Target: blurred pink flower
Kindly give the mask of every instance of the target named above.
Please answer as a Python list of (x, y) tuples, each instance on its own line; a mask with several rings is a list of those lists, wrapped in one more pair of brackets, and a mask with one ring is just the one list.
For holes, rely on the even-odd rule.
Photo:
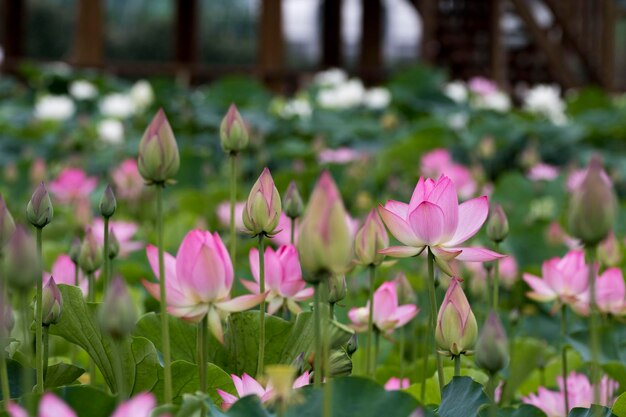
[(42, 397), (39, 404), (39, 417), (77, 417), (76, 413), (63, 401), (53, 394), (49, 393), (45, 393)]
[(542, 278), (536, 276), (528, 273), (524, 273), (523, 278), (532, 290), (526, 294), (531, 299), (542, 302), (557, 300), (562, 303), (574, 305), (581, 300), (581, 295), (588, 289), (588, 267), (585, 263), (584, 251), (578, 250), (571, 250), (562, 258), (555, 257), (544, 262), (542, 266)]
[(404, 378), (401, 380), (400, 378), (392, 377), (385, 383), (384, 387), (387, 391), (400, 390), (408, 388), (410, 386), (410, 382), (409, 378)]
[[(272, 237), (270, 239), (271, 242), (279, 246), (289, 245), (291, 237), (291, 219), (282, 212), (276, 229), (277, 233)], [(352, 217), (348, 214), (346, 214), (346, 219), (353, 240), (359, 228), (359, 220)], [(294, 246), (298, 241), (298, 229), (300, 219), (296, 219), (296, 230), (294, 236)]]
[[(230, 299), (230, 293), (233, 282), (233, 269), (230, 257), (218, 234), (195, 229), (187, 233), (180, 246), (176, 258), (168, 253), (164, 254), (168, 312), (173, 315), (196, 323), (208, 314), (209, 326), (218, 341), (223, 342), (223, 330), (220, 313), (244, 311), (260, 303), (265, 295), (246, 295)], [(158, 251), (155, 246), (147, 245), (146, 252), (149, 262), (157, 279), (159, 279), (158, 256)], [(159, 284), (143, 280), (143, 284), (152, 296), (159, 300)]]
[[(305, 288), (306, 283), (302, 278), (302, 273), (296, 248), (292, 245), (280, 246), (276, 251), (270, 247), (265, 248), (265, 271), (266, 301), (268, 301), (268, 313), (273, 314), (284, 305), (295, 314), (303, 311), (297, 303), (313, 296), (313, 288)], [(242, 284), (250, 291), (255, 294), (259, 294), (259, 253), (257, 248), (251, 248), (249, 255), (250, 268), (255, 281), (241, 280)]]
[[(264, 403), (272, 398), (273, 392), (271, 381), (264, 387), (256, 380), (246, 373), (244, 373), (241, 378), (233, 374), (231, 376), (237, 392), (237, 396), (228, 393), (220, 389), (216, 390), (222, 399), (223, 400), (222, 407), (223, 410), (228, 410), (238, 399), (251, 395), (256, 395)], [(292, 388), (295, 389), (300, 388), (309, 384), (310, 376), (309, 372), (306, 371), (294, 381)]]
[(466, 167), (460, 164), (455, 163), (449, 151), (443, 148), (437, 148), (423, 155), (421, 159), (421, 172), (425, 177), (438, 178), (442, 175), (446, 175), (451, 179), (462, 198), (467, 198), (471, 197), (476, 193), (477, 185), (470, 170)]
[[(136, 395), (132, 398), (122, 403), (116, 408), (111, 417), (149, 417), (151, 412), (156, 407), (156, 400), (153, 394), (149, 393), (141, 393)], [(69, 406), (55, 395), (51, 393), (45, 393), (40, 400), (38, 417), (76, 417), (77, 415)], [(10, 417), (28, 417), (28, 413), (21, 407), (14, 403), (9, 403), (8, 410)]]
[[(230, 202), (226, 201), (221, 203), (217, 206), (216, 213), (217, 217), (221, 225), (227, 229), (230, 225)], [(244, 208), (245, 206), (245, 202), (237, 202), (235, 205), (235, 228), (238, 230), (243, 230), (244, 226), (242, 217)], [(280, 222), (279, 227), (280, 229)]]
[(389, 230), (404, 246), (392, 246), (380, 252), (387, 255), (397, 257), (411, 257), (422, 253), (426, 247), (430, 247), (440, 268), (448, 274), (452, 273), (448, 264), (451, 259), (467, 262), (482, 262), (494, 260), (505, 256), (484, 248), (459, 246), (477, 233), (487, 218), (489, 207), (487, 197), (484, 196), (467, 201), (459, 205), (455, 185), (443, 174), (438, 181), (421, 177), (408, 204), (390, 199), (384, 206), (379, 206), (380, 215)]
[(346, 147), (342, 147), (335, 149), (325, 149), (320, 151), (318, 155), (318, 162), (324, 164), (328, 164), (332, 163), (337, 164), (347, 164), (356, 161), (361, 160), (367, 155), (363, 152), (359, 151)]
[(82, 199), (89, 199), (90, 194), (94, 191), (97, 186), (97, 177), (88, 177), (83, 170), (75, 168), (65, 168), (58, 176), (55, 180), (49, 183), (48, 188), (54, 196), (57, 201), (66, 204), (70, 204)]
[[(518, 279), (518, 266), (515, 257), (511, 256), (507, 256), (499, 261), (499, 281), (502, 287), (510, 290)], [(470, 282), (470, 286), (473, 293), (479, 293), (488, 287), (486, 271), (482, 264), (476, 263), (467, 263), (466, 266), (472, 273), (472, 278)]]
[[(382, 284), (374, 293), (374, 302), (373, 321), (377, 329), (384, 333), (389, 334), (395, 329), (403, 326), (415, 317), (420, 310), (413, 304), (398, 305), (397, 285), (395, 281), (390, 281)], [(365, 307), (353, 308), (348, 312), (348, 316), (352, 322), (352, 327), (358, 332), (362, 332), (367, 330), (369, 314), (369, 300)]]
[(558, 177), (559, 171), (557, 167), (544, 163), (540, 162), (530, 168), (527, 174), (527, 178), (533, 181), (552, 181)]
[(22, 407), (15, 403), (10, 401), (7, 407), (7, 411), (9, 415), (9, 417), (28, 417), (28, 413)]
[(149, 417), (152, 411), (156, 406), (156, 400), (153, 394), (145, 392), (134, 395), (135, 396), (119, 405), (114, 412), (111, 417)]
[(468, 86), (471, 92), (482, 96), (486, 96), (498, 91), (497, 84), (493, 81), (484, 77), (477, 76), (470, 79), (468, 83)]
[[(626, 288), (622, 271), (618, 268), (609, 268), (596, 278), (596, 303), (598, 308), (601, 312), (620, 316), (626, 314)], [(591, 297), (589, 288), (579, 295), (579, 297), (572, 307), (577, 313), (585, 316), (589, 314)]]
[(118, 166), (114, 169), (111, 175), (114, 185), (116, 196), (122, 199), (135, 200), (139, 198), (145, 187), (145, 182), (139, 173), (136, 159), (132, 158), (125, 160)]
[[(579, 188), (586, 177), (588, 172), (588, 168), (582, 168), (584, 169), (579, 169), (572, 171), (569, 175), (567, 179), (566, 185), (569, 192), (573, 192)], [(600, 174), (603, 180), (612, 185), (612, 181), (604, 170), (600, 170)]]
[(546, 234), (546, 238), (549, 243), (553, 245), (561, 244), (565, 245), (569, 249), (580, 249), (582, 246), (580, 242), (576, 239), (566, 233), (561, 226), (557, 221), (553, 221), (548, 227)]
[[(45, 286), (48, 282), (52, 275), (57, 284), (75, 285), (75, 266), (70, 257), (65, 254), (61, 254), (56, 259), (52, 266), (51, 273), (44, 272), (43, 285)], [(88, 287), (87, 279), (79, 267), (78, 276), (79, 287), (85, 296), (87, 295)]]
[[(109, 223), (109, 230), (114, 232), (120, 246), (119, 255), (120, 257), (124, 257), (133, 252), (141, 249), (144, 247), (144, 243), (140, 241), (136, 241), (132, 240), (139, 228), (139, 227), (136, 223), (124, 221), (115, 221), (111, 220)], [(100, 246), (104, 246), (104, 224), (102, 218), (97, 218), (93, 223), (91, 230), (97, 242)]]

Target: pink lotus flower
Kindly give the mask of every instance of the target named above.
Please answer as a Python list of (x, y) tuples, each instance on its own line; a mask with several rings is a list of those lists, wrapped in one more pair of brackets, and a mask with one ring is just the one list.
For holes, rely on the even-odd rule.
[[(140, 241), (136, 241), (132, 240), (139, 228), (139, 227), (136, 223), (123, 221), (115, 221), (111, 220), (109, 223), (109, 230), (114, 232), (119, 244), (119, 256), (124, 257), (133, 252), (141, 249), (144, 247), (144, 243)], [(102, 218), (97, 218), (93, 223), (92, 232), (97, 242), (100, 246), (104, 246), (104, 226)]]
[(7, 408), (8, 413), (10, 417), (28, 417), (28, 413), (22, 407), (17, 404), (13, 402), (9, 402)]
[[(277, 233), (272, 237), (270, 241), (278, 246), (282, 246), (291, 244), (290, 240), (291, 238), (291, 220), (282, 212), (276, 229)], [(346, 214), (346, 220), (349, 230), (353, 240), (360, 226), (359, 220), (352, 217), (348, 214)], [(297, 244), (299, 233), (299, 223), (300, 219), (296, 219), (296, 228), (294, 236), (294, 244)]]
[(385, 383), (384, 387), (387, 391), (400, 390), (408, 388), (410, 386), (410, 382), (409, 378), (404, 378), (402, 379), (394, 377), (392, 377)]
[[(75, 285), (75, 273), (76, 267), (69, 256), (65, 254), (60, 254), (52, 265), (51, 273), (44, 272), (43, 285), (46, 286), (51, 277), (54, 277), (55, 282), (58, 284)], [(79, 267), (78, 276), (79, 287), (85, 296), (87, 295), (88, 287), (87, 279)]]
[(533, 181), (552, 181), (558, 177), (559, 171), (557, 167), (544, 163), (540, 162), (530, 168), (527, 174), (527, 178)]
[(524, 281), (531, 287), (532, 291), (527, 293), (528, 297), (536, 301), (545, 302), (556, 300), (565, 304), (576, 304), (581, 298), (582, 293), (586, 291), (588, 287), (588, 267), (585, 263), (584, 254), (581, 250), (572, 250), (565, 255), (562, 259), (557, 257), (544, 262), (542, 266), (542, 278), (526, 273), (523, 276)]
[(453, 161), (452, 156), (448, 150), (443, 148), (437, 148), (423, 155), (421, 159), (421, 172), (425, 177), (438, 178), (445, 173), (451, 179), (462, 198), (467, 198), (471, 197), (476, 193), (477, 185), (470, 170), (466, 167)]
[(111, 417), (148, 417), (151, 415), (151, 411), (156, 407), (156, 400), (153, 394), (145, 392), (137, 394), (134, 397), (119, 405)]
[[(209, 326), (217, 339), (223, 343), (223, 330), (221, 322), (220, 312), (233, 312), (246, 310), (260, 303), (265, 295), (245, 295), (230, 300), (230, 293), (233, 282), (233, 270), (230, 257), (218, 234), (200, 230), (192, 230), (184, 238), (175, 257), (168, 253), (164, 254), (168, 312), (173, 315), (196, 323), (208, 314)], [(159, 279), (158, 256), (158, 251), (156, 247), (148, 244), (146, 251), (149, 262), (157, 279)], [(159, 284), (149, 282), (144, 280), (143, 284), (152, 296), (159, 300)]]
[[(273, 314), (284, 305), (295, 314), (302, 311), (297, 302), (303, 301), (313, 296), (313, 288), (305, 288), (306, 283), (302, 278), (302, 273), (296, 248), (291, 245), (282, 246), (276, 251), (270, 247), (265, 248), (265, 269), (266, 301), (268, 301), (268, 313)], [(250, 291), (255, 294), (259, 294), (259, 253), (257, 248), (251, 248), (249, 255), (250, 269), (256, 282), (241, 280), (242, 284)]]
[[(374, 302), (373, 321), (377, 329), (384, 333), (389, 334), (395, 329), (403, 326), (415, 317), (420, 310), (413, 304), (398, 305), (397, 285), (395, 281), (383, 283), (374, 293)], [(353, 308), (348, 312), (348, 316), (352, 322), (352, 326), (356, 331), (361, 332), (366, 331), (368, 326), (369, 310), (369, 301), (365, 307), (357, 308)]]
[(325, 149), (320, 151), (318, 155), (318, 162), (325, 164), (347, 164), (356, 161), (361, 160), (365, 157), (365, 153), (346, 147), (342, 147), (335, 149)]
[[(226, 228), (230, 226), (230, 202), (226, 201), (219, 204), (216, 211), (217, 217), (221, 225)], [(238, 230), (243, 230), (244, 226), (242, 217), (244, 208), (246, 203), (244, 202), (237, 202), (235, 205), (235, 228)], [(278, 229), (281, 228), (279, 223)]]
[(565, 245), (569, 249), (580, 249), (582, 246), (580, 242), (576, 239), (566, 233), (558, 222), (554, 221), (548, 226), (546, 233), (546, 239), (550, 244), (555, 245), (561, 244)]
[(419, 255), (427, 246), (431, 249), (441, 269), (448, 274), (452, 273), (447, 262), (453, 259), (469, 262), (482, 262), (494, 260), (505, 256), (484, 248), (459, 246), (478, 232), (487, 218), (489, 207), (487, 197), (484, 196), (467, 201), (459, 205), (455, 187), (451, 180), (444, 175), (436, 182), (421, 176), (408, 205), (391, 199), (383, 206), (379, 206), (380, 215), (389, 230), (404, 246), (392, 246), (380, 252), (395, 257), (409, 257)]
[(498, 91), (497, 84), (493, 81), (484, 77), (477, 76), (470, 79), (468, 83), (468, 86), (471, 92), (482, 96), (486, 96)]
[[(149, 393), (139, 393), (129, 400), (121, 404), (116, 408), (111, 417), (149, 417), (151, 412), (156, 407), (156, 400), (153, 394)], [(68, 405), (52, 393), (45, 393), (40, 401), (38, 417), (76, 417), (77, 415)], [(14, 403), (10, 403), (8, 409), (9, 417), (28, 417), (28, 413), (21, 407)]]
[[(609, 268), (596, 278), (596, 303), (599, 310), (604, 313), (620, 316), (626, 314), (626, 288), (622, 271), (618, 268)], [(589, 287), (581, 293), (572, 307), (577, 313), (585, 316), (589, 314), (591, 297)]]
[[(499, 265), (499, 281), (502, 286), (503, 287), (510, 290), (518, 280), (519, 274), (517, 262), (513, 256), (508, 256), (500, 260)], [(472, 277), (470, 282), (470, 286), (472, 293), (479, 294), (484, 292), (488, 287), (486, 271), (482, 264), (474, 263), (469, 263), (465, 266), (471, 271)]]
[[(586, 177), (588, 172), (588, 168), (573, 170), (569, 175), (566, 182), (567, 190), (571, 193), (578, 189), (582, 184)], [(600, 170), (600, 175), (604, 181), (612, 186), (612, 182), (610, 178), (604, 170)]]
[(83, 170), (75, 168), (65, 168), (58, 176), (55, 180), (49, 183), (49, 188), (57, 201), (66, 204), (70, 204), (82, 199), (87, 199), (97, 186), (97, 177), (88, 177)]
[(145, 187), (145, 182), (139, 172), (136, 159), (125, 159), (111, 174), (111, 175), (115, 188), (116, 194), (119, 198), (129, 200), (131, 201), (136, 200), (140, 197)]
[(439, 348), (454, 355), (459, 355), (474, 347), (478, 334), (478, 326), (470, 305), (460, 285), (460, 281), (455, 277), (451, 281), (439, 310), (437, 320), (437, 324), (435, 332), (435, 339)]

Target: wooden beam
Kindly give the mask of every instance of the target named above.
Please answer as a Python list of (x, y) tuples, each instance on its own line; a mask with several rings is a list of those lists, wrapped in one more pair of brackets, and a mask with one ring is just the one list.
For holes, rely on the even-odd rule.
[(422, 18), (422, 41), (420, 47), (420, 55), (425, 62), (432, 64), (436, 62), (439, 48), (437, 38), (438, 16), (438, 0), (421, 0), (417, 2), (417, 6)]
[(20, 59), (24, 54), (25, 17), (26, 11), (26, 1), (20, 0), (4, 0), (4, 13), (2, 25), (3, 27), (2, 45), (4, 50), (4, 54), (7, 61)]
[(282, 4), (281, 0), (262, 0), (260, 24), (259, 25), (259, 45), (258, 66), (262, 77), (269, 82), (273, 79), (275, 74), (278, 73), (284, 69), (284, 40), (282, 28)]
[(198, 0), (174, 0), (176, 7), (176, 47), (175, 54), (177, 62), (188, 64), (196, 61), (198, 56), (198, 28), (197, 21), (199, 13)]
[(322, 39), (322, 68), (340, 67), (342, 64), (342, 50), (341, 27), (341, 16), (342, 0), (324, 0), (322, 7), (323, 20)]
[(491, 44), (491, 73), (492, 79), (502, 88), (507, 88), (506, 62), (505, 51), (502, 44), (502, 35), (500, 27), (501, 11), (501, 0), (491, 0), (491, 17), (490, 28), (491, 34), (490, 38)]
[(610, 91), (614, 90), (615, 84), (615, 36), (616, 14), (617, 14), (613, 0), (602, 0), (603, 25), (602, 28), (603, 32), (602, 36), (603, 40), (601, 44), (602, 46), (602, 55), (601, 66), (603, 69), (602, 80), (604, 88)]
[(362, 0), (362, 24), (360, 54), (360, 68), (363, 75), (379, 73), (382, 66), (382, 5), (381, 0)]
[(77, 0), (77, 10), (76, 29), (74, 37), (74, 44), (72, 57), (71, 61), (78, 65), (85, 66), (100, 67), (103, 63), (103, 31), (104, 27), (103, 10), (103, 0)]

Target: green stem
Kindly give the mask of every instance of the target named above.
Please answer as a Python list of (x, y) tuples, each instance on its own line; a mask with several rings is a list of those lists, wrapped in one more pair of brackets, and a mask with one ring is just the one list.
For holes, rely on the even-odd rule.
[(109, 286), (109, 217), (104, 217), (104, 239), (103, 256), (104, 260), (103, 269), (103, 286), (105, 295)]
[(0, 357), (0, 378), (2, 386), (3, 403), (5, 411), (9, 412), (8, 411), (9, 400), (11, 396), (10, 391), (8, 375), (6, 362), (5, 351), (3, 347)]
[(296, 220), (295, 218), (291, 218), (291, 224), (290, 237), (290, 241), (291, 245), (295, 245), (295, 234)]
[(321, 324), (321, 317), (320, 310), (321, 306), (320, 297), (320, 286), (319, 282), (313, 283), (314, 289), (314, 329), (315, 345), (314, 368), (314, 385), (317, 389), (321, 386), (322, 376), (321, 363), (322, 355)]
[(172, 381), (171, 366), (170, 347), (169, 326), (167, 310), (166, 285), (166, 277), (164, 272), (163, 221), (163, 192), (164, 184), (156, 184), (157, 194), (157, 240), (159, 267), (160, 302), (161, 320), (162, 353), (164, 365), (164, 401), (167, 405), (172, 403)]
[[(24, 340), (24, 353), (27, 359), (27, 365), (22, 367), (22, 392), (27, 393), (31, 392), (33, 385), (31, 370), (33, 357), (32, 352), (32, 341), (30, 333), (30, 323), (32, 322), (30, 313), (28, 291), (23, 291), (19, 293), (20, 314), (23, 328), (22, 329)], [(26, 402), (28, 411), (33, 412), (35, 405), (32, 398)]]
[(429, 246), (428, 251), (428, 267), (429, 283), (430, 315), (431, 334), (430, 336), (432, 341), (437, 365), (438, 379), (440, 394), (442, 394), (444, 385), (444, 379), (442, 359), (437, 352), (437, 348), (434, 336), (436, 330), (437, 308), (435, 290), (434, 263), (434, 256)]
[(95, 277), (93, 272), (88, 274), (88, 302), (95, 302)]
[(237, 186), (237, 153), (230, 153), (229, 157), (230, 163), (230, 240), (229, 242), (230, 256), (234, 268), (236, 265), (236, 240), (235, 217), (236, 194)]
[(374, 329), (373, 322), (374, 298), (375, 276), (376, 268), (373, 264), (368, 267), (369, 271), (369, 302), (368, 325), (367, 337), (366, 354), (366, 375), (370, 378), (372, 375), (372, 355), (373, 333)]
[(207, 349), (208, 318), (206, 314), (198, 324), (197, 331), (198, 346), (197, 344), (197, 364), (199, 372), (200, 389), (203, 393), (207, 394), (207, 367), (206, 365), (207, 361), (206, 357)]
[(75, 286), (79, 287), (79, 267), (78, 263), (74, 263), (74, 267), (75, 269), (74, 274), (74, 278)]
[[(494, 267), (493, 286), (493, 294), (492, 298), (493, 306), (493, 311), (497, 313), (499, 304), (499, 266), (500, 260), (496, 258)], [(499, 243), (495, 242), (495, 249), (497, 253), (499, 248)]]
[[(590, 290), (590, 311), (591, 309), (590, 326), (591, 338), (590, 342), (592, 366), (592, 371), (591, 380), (593, 387), (593, 404), (600, 404), (599, 363), (600, 339), (600, 327), (596, 298), (596, 287), (595, 258), (596, 246), (586, 247), (587, 257), (587, 263), (589, 267), (589, 275), (588, 279)], [(563, 382), (566, 386), (566, 381)]]
[(497, 405), (496, 398), (495, 394), (498, 383), (496, 374), (492, 374), (490, 373), (488, 382), (487, 383), (487, 393), (489, 397), (491, 402), (489, 410), (489, 417), (497, 417)]
[(460, 376), (461, 364), (461, 356), (459, 355), (455, 355), (453, 356), (454, 362), (454, 376)]
[(49, 325), (48, 327), (47, 325), (43, 327), (43, 333), (42, 337), (43, 345), (43, 374), (44, 382), (46, 377), (48, 369), (49, 355)]
[(569, 407), (568, 389), (567, 378), (568, 373), (567, 356), (567, 345), (566, 347), (567, 327), (566, 306), (564, 303), (561, 308), (561, 344), (562, 366), (562, 370), (564, 397), (564, 402), (566, 413), (569, 413), (570, 408)]
[(336, 303), (329, 303), (329, 318), (330, 320), (334, 320), (335, 318), (335, 314), (334, 312)]
[(36, 389), (37, 393), (43, 393), (43, 331), (42, 327), (43, 315), (42, 303), (43, 269), (42, 244), (42, 228), (37, 227), (36, 232), (38, 259), (39, 273), (37, 281), (36, 306), (36, 368), (37, 382)]
[(380, 333), (381, 332), (376, 329), (374, 331), (374, 350), (372, 364), (372, 374), (375, 375), (377, 365), (377, 361), (379, 352), (380, 342)]
[(118, 404), (124, 401), (127, 397), (125, 386), (124, 376), (123, 369), (121, 361), (122, 353), (122, 345), (124, 342), (124, 340), (115, 340), (114, 345), (117, 352), (117, 357), (114, 361), (114, 374), (116, 379), (117, 393), (117, 402)]
[(422, 403), (424, 403), (425, 399), (426, 386), (428, 367), (428, 355), (429, 347), (431, 340), (431, 336), (434, 331), (432, 327), (432, 323), (429, 319), (428, 324), (428, 329), (423, 338), (424, 339), (423, 348), (423, 376), (421, 390), (421, 394), (420, 398)]
[[(323, 388), (324, 388), (323, 411), (323, 417), (331, 417), (332, 409), (332, 383), (330, 365), (330, 333), (327, 325), (321, 325), (322, 336), (323, 368), (325, 382)], [(328, 300), (330, 276), (326, 276), (321, 285), (323, 286), (321, 291), (322, 301), (322, 305), (326, 305)]]
[(400, 328), (399, 333), (399, 366), (400, 380), (403, 381), (404, 377), (404, 371), (405, 349), (405, 328)]
[[(264, 370), (265, 348), (265, 314), (266, 306), (265, 299), (263, 299), (260, 306), (259, 325), (259, 339), (258, 360), (256, 377), (258, 378), (263, 375)], [(259, 277), (260, 293), (265, 294), (265, 285), (264, 250), (264, 234), (258, 234), (259, 258)]]

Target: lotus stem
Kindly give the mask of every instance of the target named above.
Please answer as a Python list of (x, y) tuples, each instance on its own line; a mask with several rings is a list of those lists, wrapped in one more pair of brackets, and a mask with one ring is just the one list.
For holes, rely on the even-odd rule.
[(423, 338), (424, 340), (422, 354), (423, 352), (423, 377), (421, 389), (421, 393), (420, 398), (423, 404), (425, 400), (425, 393), (427, 377), (428, 365), (428, 353), (429, 345), (431, 340), (431, 336), (433, 333), (432, 322), (433, 321), (429, 320), (427, 326), (427, 332), (425, 333)]
[[(25, 355), (28, 360), (28, 364), (32, 364), (32, 346), (30, 334), (30, 313), (28, 297), (28, 291), (23, 291), (19, 293), (20, 305), (20, 310), (23, 328), (22, 329), (23, 333), (25, 350), (24, 351)], [(28, 365), (22, 367), (22, 392), (32, 392), (32, 382), (30, 368)]]
[(320, 297), (320, 286), (319, 282), (313, 283), (314, 289), (314, 330), (315, 344), (314, 367), (314, 385), (317, 389), (321, 386), (322, 376), (321, 364), (322, 354), (321, 325), (321, 317), (320, 310), (321, 306)]
[(369, 271), (369, 302), (368, 325), (367, 337), (366, 354), (366, 376), (371, 377), (373, 372), (372, 367), (372, 355), (373, 333), (374, 329), (373, 322), (374, 298), (375, 277), (376, 269), (375, 265), (370, 265), (368, 269)]
[[(265, 335), (265, 313), (266, 307), (265, 298), (263, 298), (260, 305), (259, 326), (259, 346), (258, 355), (257, 378), (263, 374), (264, 370)], [(259, 275), (260, 293), (265, 294), (264, 246), (264, 235), (260, 233), (258, 237), (259, 255)]]
[(489, 373), (489, 379), (486, 386), (487, 388), (487, 393), (489, 398), (491, 402), (489, 409), (489, 417), (497, 417), (497, 404), (495, 392), (498, 384), (497, 379), (497, 374)]
[(291, 245), (295, 245), (295, 232), (296, 222), (296, 218), (292, 218), (290, 219), (291, 223), (290, 240)]
[(374, 350), (372, 364), (372, 373), (375, 374), (377, 364), (377, 360), (379, 352), (380, 342), (380, 332), (377, 328), (374, 331)]
[(125, 342), (122, 340), (114, 340), (114, 346), (117, 353), (117, 357), (114, 361), (114, 374), (116, 379), (117, 391), (117, 400), (118, 404), (122, 402), (126, 399), (127, 395), (125, 391), (124, 382), (124, 377), (122, 365), (121, 361), (122, 355), (122, 344)]
[[(596, 246), (586, 246), (587, 258), (587, 262), (589, 266), (588, 279), (590, 290), (590, 309), (591, 313), (590, 320), (590, 342), (592, 366), (592, 371), (591, 380), (593, 388), (593, 404), (600, 404), (600, 386), (599, 382), (600, 378), (599, 371), (600, 364), (599, 363), (600, 339), (599, 329), (600, 324), (596, 299), (596, 288), (595, 259)], [(566, 385), (566, 379), (563, 384)]]
[(89, 273), (88, 276), (88, 302), (95, 302), (95, 278), (94, 273)]
[[(0, 352), (0, 382), (2, 391), (4, 408), (8, 413), (8, 405), (10, 397), (10, 389), (7, 368), (4, 347), (6, 340), (0, 340), (0, 348), (3, 348)], [(0, 249), (0, 288), (2, 300), (6, 303), (8, 301), (7, 286), (4, 272), (4, 254)]]
[(437, 307), (435, 291), (434, 262), (434, 255), (429, 246), (428, 251), (428, 267), (429, 283), (430, 315), (430, 324), (431, 328), (430, 335), (433, 344), (433, 348), (436, 360), (438, 376), (438, 379), (440, 394), (442, 394), (444, 385), (444, 379), (442, 359), (437, 352), (437, 348), (434, 336), (436, 329), (437, 311)]
[(207, 344), (208, 322), (208, 315), (205, 315), (202, 320), (198, 323), (197, 332), (197, 356), (198, 354), (197, 363), (199, 374), (200, 388), (201, 392), (206, 393), (207, 391), (207, 371), (206, 365), (207, 361), (206, 356)]
[(567, 327), (566, 306), (564, 303), (561, 308), (561, 342), (562, 370), (564, 397), (564, 402), (566, 413), (569, 413), (570, 408), (569, 407), (567, 376), (568, 375), (567, 354), (566, 338), (567, 336)]
[(230, 256), (234, 268), (236, 265), (236, 239), (235, 216), (236, 195), (237, 185), (237, 152), (231, 152), (229, 156), (230, 168), (230, 238), (229, 242)]
[(43, 267), (42, 244), (42, 228), (38, 227), (36, 229), (37, 251), (39, 271), (39, 275), (37, 281), (36, 304), (36, 383), (36, 393), (43, 393), (43, 324), (42, 294), (43, 288)]
[(43, 376), (44, 382), (46, 377), (48, 369), (49, 355), (49, 326), (43, 326), (42, 343), (43, 341)]
[(401, 328), (399, 334), (399, 368), (400, 380), (402, 381), (404, 377), (404, 370), (405, 348), (405, 328)]
[(454, 377), (459, 376), (462, 374), (460, 373), (461, 367), (461, 355), (455, 355), (453, 356), (454, 364)]
[[(493, 306), (493, 311), (497, 313), (499, 304), (499, 264), (501, 260), (497, 259), (493, 262), (495, 263), (494, 267), (493, 284), (493, 294), (492, 298)], [(498, 252), (499, 248), (499, 243), (495, 242), (495, 251)]]
[[(323, 367), (324, 381), (323, 417), (331, 417), (332, 411), (332, 382), (330, 368), (330, 334), (328, 325), (321, 326), (322, 336)], [(326, 276), (321, 285), (323, 285), (322, 292), (322, 305), (328, 302), (329, 287), (328, 283), (329, 283), (330, 276)]]
[(74, 263), (75, 270), (74, 273), (74, 278), (75, 286), (79, 287), (79, 267), (78, 263)]
[(104, 294), (108, 290), (110, 279), (109, 272), (110, 274), (109, 259), (109, 217), (104, 217), (104, 242), (103, 255), (104, 259), (103, 270), (103, 282)]

